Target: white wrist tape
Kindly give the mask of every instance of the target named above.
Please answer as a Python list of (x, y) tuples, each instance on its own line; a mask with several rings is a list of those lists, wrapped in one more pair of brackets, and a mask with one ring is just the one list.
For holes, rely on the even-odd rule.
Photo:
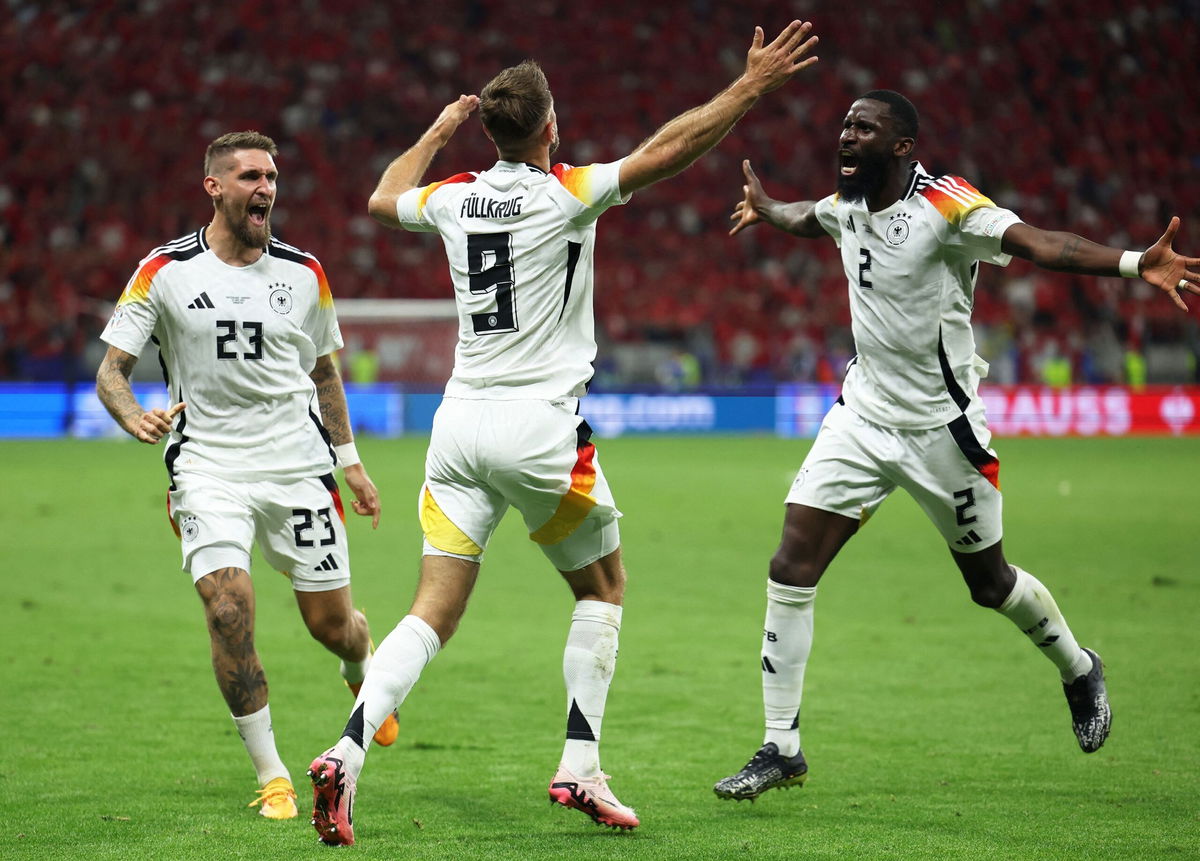
[(346, 444), (333, 447), (338, 461), (338, 465), (343, 468), (361, 463), (355, 444), (351, 442)]
[(1129, 250), (1122, 252), (1118, 267), (1121, 276), (1127, 278), (1136, 278), (1140, 277), (1139, 264), (1144, 252), (1140, 252)]

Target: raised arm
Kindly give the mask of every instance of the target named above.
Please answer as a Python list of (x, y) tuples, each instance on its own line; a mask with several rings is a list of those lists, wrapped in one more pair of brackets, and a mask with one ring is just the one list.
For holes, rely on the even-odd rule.
[(710, 101), (671, 120), (630, 154), (621, 165), (619, 181), (621, 191), (628, 194), (679, 173), (720, 141), (761, 96), (781, 86), (798, 72), (817, 62), (817, 57), (805, 57), (818, 43), (817, 36), (808, 37), (812, 24), (793, 20), (770, 44), (765, 45), (762, 27), (756, 27), (743, 74)]
[[(1099, 244), (1067, 232), (1041, 230), (1024, 223), (1017, 223), (1006, 229), (1000, 245), (1004, 252), (1028, 260), (1041, 267), (1051, 270), (1102, 276), (1134, 276), (1132, 262), (1122, 265), (1122, 258), (1129, 252)], [(1179, 217), (1173, 217), (1162, 237), (1136, 260), (1137, 275), (1167, 294), (1178, 307), (1186, 311), (1187, 305), (1179, 294), (1186, 291), (1200, 296), (1200, 258), (1186, 258), (1173, 250), (1172, 244), (1180, 224)]]
[(730, 217), (735, 223), (728, 235), (735, 235), (745, 228), (762, 221), (784, 231), (803, 238), (816, 238), (828, 235), (820, 225), (815, 214), (816, 201), (804, 201), (785, 203), (767, 196), (748, 160), (744, 160), (742, 166), (746, 182), (743, 186), (744, 199), (739, 201)]
[(174, 417), (187, 406), (182, 401), (167, 410), (156, 408), (149, 411), (144, 410), (133, 394), (129, 379), (138, 357), (110, 345), (98, 369), (96, 390), (99, 398), (110, 414), (125, 431), (142, 442), (153, 445), (170, 432)]
[(389, 227), (397, 228), (401, 226), (397, 216), (397, 201), (401, 194), (417, 186), (436, 153), (450, 140), (454, 133), (479, 104), (478, 95), (461, 95), (458, 99), (444, 108), (439, 116), (411, 148), (394, 160), (385, 170), (369, 201), (368, 212), (374, 218)]
[(372, 517), (372, 528), (377, 528), (381, 512), (378, 492), (358, 457), (354, 444), (342, 379), (330, 354), (318, 357), (310, 376), (314, 383), (322, 422), (336, 451), (347, 485), (354, 494), (353, 509), (359, 515)]

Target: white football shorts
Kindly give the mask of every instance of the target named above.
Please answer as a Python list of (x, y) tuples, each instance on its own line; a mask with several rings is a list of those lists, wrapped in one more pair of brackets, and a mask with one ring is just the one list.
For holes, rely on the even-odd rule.
[(974, 553), (994, 545), (1002, 536), (1002, 499), (999, 487), (999, 461), (988, 445), (990, 438), (981, 406), (942, 427), (919, 430), (885, 428), (866, 420), (839, 401), (826, 416), (813, 445), (793, 483), (786, 501), (837, 513), (865, 523), (893, 490), (900, 486), (914, 498), (955, 552)]
[(479, 561), (497, 525), (511, 504), (522, 514), (531, 539), (540, 545), (548, 560), (561, 571), (575, 571), (616, 550), (619, 545), (618, 512), (590, 437), (591, 429), (576, 412), (577, 398), (567, 398), (552, 402), (541, 400), (485, 400), (444, 398), (436, 413), (426, 460), (425, 482), (419, 498), (419, 515), (425, 538), (425, 553)]
[(229, 481), (209, 475), (182, 474), (175, 478), (176, 489), (169, 493), (168, 510), (181, 542), (184, 569), (196, 580), (226, 566), (250, 570), (252, 546), (257, 542), (266, 562), (290, 578), (295, 591), (313, 592), (328, 591), (350, 584), (349, 556), (343, 509), (336, 481), (329, 475), (281, 481)]

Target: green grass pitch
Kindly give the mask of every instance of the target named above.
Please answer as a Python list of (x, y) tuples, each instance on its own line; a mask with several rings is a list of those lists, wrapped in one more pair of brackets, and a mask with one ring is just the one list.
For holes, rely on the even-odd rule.
[[(255, 780), (211, 675), (203, 617), (165, 517), (161, 451), (129, 442), (5, 442), (0, 529), (5, 553), (0, 772), (1, 857), (40, 859), (404, 858), (409, 859), (1200, 858), (1200, 657), (1197, 515), (1199, 439), (999, 440), (1009, 556), (1051, 587), (1079, 639), (1104, 655), (1115, 716), (1112, 736), (1102, 751), (1087, 757), (1078, 751), (1055, 670), (1006, 619), (972, 605), (940, 539), (907, 496), (895, 495), (834, 564), (821, 585), (801, 724), (811, 777), (805, 788), (769, 793), (753, 805), (718, 801), (710, 785), (742, 765), (761, 741), (759, 648), (767, 561), (778, 539), (784, 495), (809, 443), (768, 438), (625, 438), (600, 442), (601, 458), (620, 504), (629, 583), (618, 667), (603, 728), (603, 762), (619, 797), (639, 810), (643, 825), (633, 833), (612, 833), (545, 800), (565, 729), (561, 653), (571, 607), (570, 595), (510, 513), (495, 539), (459, 635), (430, 666), (401, 712), (402, 736), (393, 749), (372, 748), (356, 805), (357, 847), (339, 851), (319, 846), (307, 820), (306, 764), (338, 736), (351, 702), (331, 657), (305, 635), (285, 580), (258, 567), (258, 646), (269, 677), (276, 735), (301, 795), (301, 819), (271, 823), (247, 808)], [(360, 450), (384, 497), (384, 520), (378, 532), (351, 517), (355, 596), (380, 640), (408, 608), (421, 544), (415, 514), (424, 440), (361, 440)]]

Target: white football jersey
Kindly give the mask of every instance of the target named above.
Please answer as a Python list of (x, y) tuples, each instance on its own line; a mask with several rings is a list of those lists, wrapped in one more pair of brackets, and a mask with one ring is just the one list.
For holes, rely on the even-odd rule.
[(530, 164), (500, 161), (487, 171), (461, 174), (404, 193), (397, 201), (397, 216), (405, 230), (440, 233), (446, 249), (459, 315), (459, 334), (453, 374), (446, 387), (446, 396), (479, 399), (555, 399), (583, 395), (592, 374), (596, 349), (593, 307), (593, 257), (597, 217), (609, 207), (628, 201), (617, 185), (621, 161), (580, 167), (556, 164), (548, 174)]
[(1005, 267), (1012, 258), (1001, 251), (1001, 237), (1008, 227), (1021, 221), (1013, 212), (1000, 208), (964, 180), (953, 176), (932, 177), (915, 161), (907, 192), (900, 200), (878, 212), (868, 211), (865, 201), (848, 203), (835, 194), (818, 201), (814, 210), (820, 224), (837, 241), (849, 284), (853, 336), (857, 355), (849, 363), (841, 393), (847, 405), (868, 420), (887, 427), (921, 429), (942, 426), (962, 415), (976, 398), (979, 379), (986, 376), (987, 364), (976, 355), (971, 320), (974, 289), (980, 260)]
[(148, 341), (155, 342), (172, 401), (187, 403), (167, 441), (165, 458), (170, 475), (191, 471), (257, 479), (321, 475), (332, 471), (334, 460), (309, 375), (317, 358), (343, 347), (325, 272), (315, 257), (272, 238), (263, 256), (251, 266), (237, 267), (225, 263), (208, 247), (204, 228), (150, 252), (130, 279), (101, 338), (108, 344), (139, 357)]

